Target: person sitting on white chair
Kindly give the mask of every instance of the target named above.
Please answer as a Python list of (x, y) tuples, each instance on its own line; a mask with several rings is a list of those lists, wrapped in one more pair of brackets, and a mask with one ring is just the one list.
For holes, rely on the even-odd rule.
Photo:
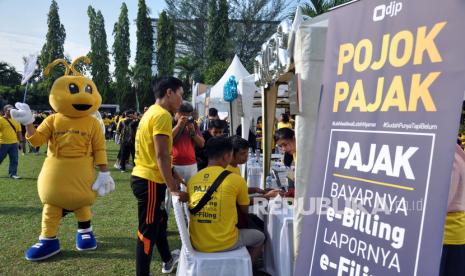
[[(230, 139), (222, 137), (215, 137), (208, 140), (206, 147), (206, 152), (208, 159), (208, 167), (200, 171), (189, 180), (188, 185), (190, 217), (189, 231), (192, 244), (197, 251), (210, 253), (227, 251), (237, 249), (244, 246), (248, 249), (253, 263), (261, 253), (263, 244), (265, 237), (263, 233), (255, 229), (237, 229), (238, 220), (237, 209), (247, 216), (250, 201), (246, 182), (241, 176), (230, 172), (224, 169), (230, 164), (233, 152), (233, 147)], [(199, 203), (211, 186), (217, 186), (214, 184), (220, 184), (212, 194), (211, 199), (201, 208), (198, 207)]]

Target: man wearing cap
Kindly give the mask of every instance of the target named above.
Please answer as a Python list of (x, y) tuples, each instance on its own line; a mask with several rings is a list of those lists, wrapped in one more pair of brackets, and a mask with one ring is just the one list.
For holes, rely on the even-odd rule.
[(18, 142), (24, 141), (24, 139), (21, 133), (21, 128), (20, 124), (11, 118), (10, 111), (14, 107), (11, 105), (5, 105), (3, 109), (4, 116), (0, 118), (0, 164), (2, 163), (8, 153), (9, 159), (9, 177), (13, 179), (21, 179), (17, 174), (18, 160)]

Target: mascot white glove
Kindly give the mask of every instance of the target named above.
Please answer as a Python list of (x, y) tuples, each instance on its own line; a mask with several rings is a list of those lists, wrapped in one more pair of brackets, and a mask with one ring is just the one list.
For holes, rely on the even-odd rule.
[(33, 123), (34, 122), (34, 118), (32, 113), (28, 104), (24, 103), (17, 102), (15, 105), (16, 109), (11, 109), (10, 113), (12, 118), (23, 125), (29, 125)]
[(99, 196), (104, 196), (109, 193), (115, 190), (115, 183), (112, 177), (111, 176), (109, 171), (105, 172), (99, 172), (98, 176), (94, 184), (93, 183), (92, 190), (93, 190), (97, 192)]

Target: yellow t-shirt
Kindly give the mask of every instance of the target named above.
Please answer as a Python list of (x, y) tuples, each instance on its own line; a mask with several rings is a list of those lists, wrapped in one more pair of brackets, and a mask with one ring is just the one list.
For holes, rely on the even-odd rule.
[[(196, 250), (203, 252), (216, 252), (225, 250), (234, 246), (238, 238), (238, 230), (236, 226), (238, 221), (236, 204), (241, 205), (249, 205), (248, 189), (245, 180), (240, 176), (233, 173), (226, 177), (213, 195), (211, 200), (195, 215), (190, 214), (190, 219), (189, 230), (192, 244)], [(189, 203), (190, 208), (195, 207), (206, 192), (216, 179), (225, 169), (219, 166), (212, 166), (204, 169), (199, 172), (190, 179), (188, 183)]]
[(465, 212), (451, 212), (447, 213), (445, 226), (444, 239), (444, 244), (453, 245), (461, 245), (465, 244)]
[[(0, 117), (0, 144), (13, 144), (18, 142), (17, 136), (17, 132), (21, 132), (21, 127), (19, 123), (13, 119), (12, 118), (8, 119), (4, 117)], [(13, 125), (15, 129), (11, 126), (9, 122)]]
[(277, 128), (278, 129), (284, 128), (288, 128), (292, 129), (293, 128), (291, 123), (289, 122), (287, 123), (279, 122)]
[(104, 124), (106, 127), (110, 125), (111, 123), (111, 119), (107, 118), (104, 118), (103, 120)]
[(234, 167), (230, 165), (228, 165), (226, 169), (226, 170), (231, 171), (231, 172), (236, 174), (241, 175), (241, 172), (239, 166), (235, 167)]
[(159, 135), (165, 135), (169, 137), (169, 141), (168, 150), (171, 156), (172, 152), (172, 117), (170, 113), (158, 104), (154, 104), (145, 112), (138, 126), (135, 139), (135, 162), (136, 166), (133, 169), (132, 175), (146, 179), (161, 184), (166, 182), (162, 176), (158, 167), (156, 156), (157, 155), (154, 144), (154, 136)]
[(77, 158), (89, 156), (93, 156), (95, 164), (100, 165), (107, 164), (106, 148), (105, 139), (98, 120), (92, 116), (88, 116), (77, 118), (71, 118), (59, 113), (56, 113), (47, 117), (38, 127), (34, 135), (26, 137), (31, 144), (36, 147), (48, 142), (47, 156), (50, 157), (52, 156), (60, 158)]

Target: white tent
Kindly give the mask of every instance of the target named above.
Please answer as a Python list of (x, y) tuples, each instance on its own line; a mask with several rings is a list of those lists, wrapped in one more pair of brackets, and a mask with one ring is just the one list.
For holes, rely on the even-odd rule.
[(223, 99), (223, 94), (224, 86), (231, 76), (234, 76), (237, 81), (250, 75), (250, 74), (245, 68), (236, 54), (230, 65), (227, 70), (221, 78), (211, 89), (210, 94), (210, 99), (213, 108), (218, 103), (226, 103)]
[[(238, 56), (236, 54), (233, 60), (227, 70), (218, 82), (211, 88), (210, 93), (209, 107), (213, 107), (217, 109), (221, 112), (230, 112), (230, 107), (228, 102), (224, 101), (223, 96), (224, 86), (231, 76), (235, 77), (237, 82), (241, 79), (250, 75), (242, 64)], [(205, 95), (197, 96), (196, 103), (205, 102)]]
[[(209, 95), (209, 101), (208, 108), (214, 107), (220, 112), (228, 112), (231, 117), (231, 112), (235, 116), (232, 118), (233, 122), (233, 130), (235, 130), (240, 122), (240, 118), (239, 114), (242, 113), (237, 104), (237, 100), (233, 102), (233, 112), (230, 111), (230, 106), (229, 102), (224, 101), (223, 96), (224, 86), (231, 76), (234, 76), (237, 81), (247, 77), (252, 80), (254, 78), (251, 75), (245, 68), (237, 55), (235, 55), (230, 65), (224, 74), (218, 82), (210, 89)], [(205, 109), (206, 92), (203, 94), (195, 97), (194, 102), (196, 107)], [(248, 89), (246, 94), (251, 94), (252, 100), (249, 101), (251, 105), (253, 102), (253, 96), (256, 90), (254, 84), (252, 83), (254, 87), (249, 93)], [(206, 114), (203, 110), (199, 110), (199, 116), (205, 116)], [(238, 85), (239, 94), (243, 94), (240, 90)]]
[(249, 130), (253, 116), (253, 104), (255, 92), (260, 90), (255, 86), (255, 75), (250, 75), (244, 78), (243, 78), (238, 81), (238, 89), (242, 99), (243, 117), (241, 118), (242, 130), (242, 137), (247, 140), (249, 134)]
[[(210, 90), (209, 107), (214, 107), (220, 112), (228, 112), (231, 114), (229, 103), (224, 101), (223, 96), (224, 86), (231, 76), (234, 76), (238, 82), (238, 92), (241, 96), (242, 108), (241, 110), (237, 100), (234, 101), (232, 106), (233, 110), (233, 130), (235, 130), (239, 124), (242, 124), (243, 129), (248, 130), (251, 125), (251, 121), (261, 115), (261, 109), (257, 108), (253, 109), (254, 96), (262, 93), (261, 89), (255, 85), (255, 76), (247, 71), (241, 62), (238, 56), (236, 55), (227, 70), (222, 77)], [(200, 116), (205, 116), (205, 98), (207, 93), (205, 93), (194, 97), (193, 102), (198, 109), (198, 111)], [(280, 86), (278, 95), (282, 96), (286, 94), (287, 86)], [(243, 138), (248, 139), (248, 131), (243, 131)], [(278, 114), (284, 112), (284, 110), (279, 110)], [(243, 117), (239, 116), (243, 111)], [(193, 89), (196, 91), (197, 87)]]

